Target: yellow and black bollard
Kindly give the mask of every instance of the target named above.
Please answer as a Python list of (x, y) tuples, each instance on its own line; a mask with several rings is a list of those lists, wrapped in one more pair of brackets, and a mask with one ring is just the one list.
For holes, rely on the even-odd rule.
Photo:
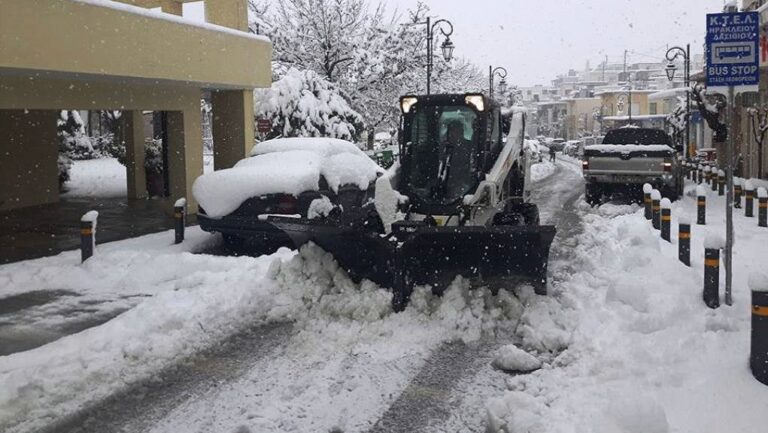
[(745, 183), (745, 217), (754, 217), (754, 205), (755, 189), (753, 183), (749, 179)]
[(724, 171), (723, 170), (719, 170), (717, 174), (718, 174), (717, 180), (718, 188), (718, 195), (720, 196), (724, 196), (725, 194), (726, 176)]
[(700, 165), (698, 167), (697, 173), (698, 171), (698, 183), (700, 184), (705, 182), (704, 173), (704, 166)]
[(95, 248), (95, 240), (98, 212), (94, 210), (91, 210), (83, 215), (80, 222), (81, 244), (81, 261), (84, 262), (89, 258), (93, 256)]
[(661, 234), (662, 239), (666, 240), (667, 242), (671, 242), (671, 201), (667, 198), (663, 198), (660, 203), (661, 210), (660, 214)]
[(751, 290), (752, 311), (751, 326), (751, 335), (750, 368), (755, 379), (768, 386), (768, 276), (756, 273), (749, 276), (749, 286)]
[(183, 242), (185, 233), (186, 213), (186, 199), (181, 197), (174, 205), (174, 218), (175, 240), (175, 244), (179, 244)]
[(644, 211), (644, 215), (646, 220), (652, 220), (652, 207), (651, 192), (653, 191), (653, 187), (647, 183), (643, 185), (643, 193)]
[(696, 189), (697, 197), (697, 225), (706, 225), (706, 188), (700, 184)]
[(709, 182), (712, 191), (717, 191), (718, 177), (718, 171), (717, 167), (711, 167)]
[(660, 230), (661, 226), (661, 205), (660, 207), (661, 195), (658, 190), (654, 189), (651, 194), (652, 206), (652, 225), (655, 230)]
[(698, 182), (698, 178), (697, 173), (698, 173), (697, 166), (693, 165), (693, 163), (691, 163), (691, 174), (693, 182), (696, 183)]
[(741, 208), (741, 200), (743, 193), (742, 181), (740, 178), (734, 177), (734, 208)]
[(719, 296), (719, 277), (720, 251), (724, 243), (721, 238), (714, 236), (709, 236), (705, 241), (704, 285), (703, 294), (703, 299), (706, 305), (710, 308), (718, 308), (720, 303)]
[(681, 216), (679, 220), (678, 245), (679, 247), (679, 260), (685, 265), (690, 267), (691, 235), (691, 227), (690, 220), (686, 217)]
[(760, 187), (757, 191), (758, 203), (758, 223), (759, 227), (768, 227), (768, 191), (764, 188)]

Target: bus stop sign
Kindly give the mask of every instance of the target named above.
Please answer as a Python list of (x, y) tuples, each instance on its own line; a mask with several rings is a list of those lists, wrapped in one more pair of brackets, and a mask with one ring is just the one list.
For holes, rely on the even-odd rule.
[(745, 12), (741, 13), (707, 14), (707, 34), (706, 38), (707, 64), (706, 72), (707, 78), (707, 87), (754, 86), (759, 85), (759, 63), (760, 59), (759, 42), (759, 34), (760, 20), (758, 12)]

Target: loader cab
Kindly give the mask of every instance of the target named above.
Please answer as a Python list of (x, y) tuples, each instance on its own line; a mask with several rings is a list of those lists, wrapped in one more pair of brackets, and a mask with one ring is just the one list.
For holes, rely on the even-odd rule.
[(503, 146), (503, 125), (499, 104), (481, 94), (442, 94), (438, 95), (404, 96), (400, 101), (402, 115), (399, 135), (401, 170), (403, 192), (409, 196), (419, 213), (448, 215), (456, 213), (464, 196), (474, 193), (484, 173), (488, 172)]

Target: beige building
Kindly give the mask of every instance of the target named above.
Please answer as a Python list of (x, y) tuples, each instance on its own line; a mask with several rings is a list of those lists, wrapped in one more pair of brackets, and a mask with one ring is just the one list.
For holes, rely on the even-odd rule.
[[(58, 110), (122, 110), (121, 134), (126, 143), (128, 199), (139, 199), (146, 196), (144, 162), (144, 131), (141, 114), (146, 110), (165, 113), (167, 203), (184, 196), (191, 200), (191, 185), (203, 171), (200, 103), (203, 92), (210, 92), (214, 115), (212, 124), (216, 169), (229, 167), (246, 155), (253, 142), (253, 89), (271, 85), (271, 45), (268, 39), (247, 33), (247, 0), (205, 0), (206, 23), (193, 23), (178, 17), (186, 0), (125, 0), (118, 2), (94, 0), (0, 0), (0, 168), (0, 211), (58, 201), (56, 125)], [(191, 202), (190, 211), (194, 212), (196, 205)], [(163, 12), (146, 9), (160, 7)]]
[(566, 139), (571, 140), (577, 139), (585, 135), (592, 135), (599, 132), (599, 124), (595, 121), (596, 113), (599, 113), (602, 101), (601, 98), (573, 98), (564, 100), (567, 105), (566, 130)]

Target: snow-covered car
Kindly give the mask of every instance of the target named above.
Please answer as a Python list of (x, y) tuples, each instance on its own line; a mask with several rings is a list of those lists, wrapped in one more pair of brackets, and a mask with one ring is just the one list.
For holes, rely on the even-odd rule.
[(578, 140), (569, 140), (564, 145), (562, 150), (564, 154), (575, 158), (579, 151), (582, 143)]
[(530, 160), (536, 162), (542, 162), (543, 158), (541, 150), (541, 146), (538, 140), (532, 139), (526, 139), (524, 143), (525, 143), (525, 151), (529, 156)]
[(265, 253), (273, 251), (282, 246), (292, 246), (290, 239), (266, 220), (273, 215), (302, 217), (311, 219), (327, 217), (333, 212), (353, 211), (372, 199), (375, 181), (385, 171), (353, 143), (343, 140), (327, 138), (281, 138), (256, 144), (248, 157), (238, 162), (233, 168), (212, 172), (199, 177), (193, 185), (193, 194), (199, 205), (198, 220), (203, 231), (222, 233), (226, 246), (233, 250), (246, 249), (250, 252)]
[(566, 143), (566, 140), (562, 138), (554, 138), (550, 145), (548, 142), (548, 146), (555, 149), (555, 151), (562, 151)]

